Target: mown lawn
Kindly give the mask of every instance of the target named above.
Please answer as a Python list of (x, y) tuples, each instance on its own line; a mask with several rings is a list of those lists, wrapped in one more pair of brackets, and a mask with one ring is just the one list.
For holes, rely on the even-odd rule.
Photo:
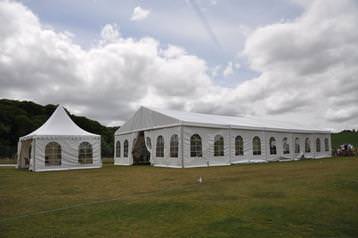
[[(0, 237), (226, 237), (358, 237), (358, 158), (329, 159), (222, 167), (190, 169), (169, 169), (140, 166), (128, 167), (116, 167), (106, 164), (103, 169), (45, 173), (36, 173), (10, 168), (0, 168)], [(204, 183), (199, 184), (197, 180), (201, 175)]]
[(16, 164), (17, 161), (14, 159), (4, 158), (0, 158), (0, 165), (3, 164)]

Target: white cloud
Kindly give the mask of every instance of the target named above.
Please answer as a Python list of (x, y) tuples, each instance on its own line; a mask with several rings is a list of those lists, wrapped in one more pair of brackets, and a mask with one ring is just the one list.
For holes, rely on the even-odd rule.
[(24, 99), (31, 99), (41, 103), (63, 103), (78, 111), (107, 123), (127, 119), (139, 104), (150, 105), (158, 105), (165, 107), (192, 108), (198, 95), (203, 96), (207, 91), (216, 92), (214, 83), (207, 74), (208, 69), (205, 61), (194, 55), (187, 54), (185, 50), (179, 47), (171, 45), (166, 48), (159, 47), (159, 42), (152, 38), (133, 39), (121, 37), (116, 25), (106, 25), (101, 32), (102, 39), (98, 45), (87, 50), (74, 43), (68, 35), (49, 29), (45, 29), (34, 14), (20, 3), (10, 2), (0, 2), (0, 19), (7, 19), (8, 24), (1, 24), (0, 29), (0, 94), (4, 97)]
[[(252, 68), (262, 73), (258, 79), (249, 81), (251, 89), (265, 95), (263, 100), (265, 112), (272, 114), (290, 112), (299, 112), (301, 116), (305, 113), (310, 114), (311, 119), (315, 118), (321, 122), (326, 121), (327, 125), (331, 122), (346, 123), (357, 126), (358, 108), (358, 96), (357, 92), (358, 86), (358, 67), (356, 63), (358, 59), (358, 33), (355, 29), (355, 25), (358, 20), (358, 7), (355, 1), (316, 0), (309, 4), (305, 1), (298, 1), (307, 8), (302, 16), (291, 22), (280, 23), (262, 27), (254, 31), (247, 40), (244, 52), (248, 58)], [(262, 88), (265, 82), (271, 82)]]
[[(316, 127), (347, 128), (358, 127), (358, 79), (358, 33), (355, 29), (358, 16), (357, 4), (352, 1), (316, 0), (305, 8), (304, 14), (293, 21), (264, 26), (249, 33), (243, 56), (247, 57), (250, 67), (261, 73), (259, 77), (244, 82), (232, 88), (219, 86), (212, 78), (219, 71), (226, 71), (220, 66), (210, 69), (204, 60), (189, 53), (181, 47), (173, 45), (162, 47), (156, 39), (150, 38), (135, 39), (122, 37), (118, 26), (111, 24), (103, 26), (100, 44), (88, 49), (84, 49), (73, 42), (68, 32), (59, 32), (44, 26), (32, 12), (20, 3), (5, 1), (0, 2), (0, 22), (8, 22), (0, 25), (0, 93), (2, 97), (34, 100), (41, 103), (63, 103), (73, 110), (107, 123), (126, 120), (134, 111), (140, 105), (236, 115), (256, 115), (285, 120), (299, 121)], [(242, 67), (238, 63), (228, 62), (229, 72)]]
[(132, 21), (139, 21), (144, 19), (148, 17), (151, 11), (148, 9), (140, 8), (142, 7), (138, 6), (134, 8), (131, 18)]
[(120, 36), (119, 27), (115, 24), (106, 24), (103, 28), (101, 32), (102, 44), (110, 43), (114, 42), (118, 40)]
[(223, 72), (223, 75), (226, 77), (232, 75), (234, 73), (234, 69), (233, 64), (230, 60), (230, 63), (229, 61)]

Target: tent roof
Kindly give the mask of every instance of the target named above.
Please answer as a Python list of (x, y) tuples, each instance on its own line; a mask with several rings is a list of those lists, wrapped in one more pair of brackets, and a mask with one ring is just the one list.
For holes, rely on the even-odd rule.
[(263, 118), (247, 117), (238, 117), (218, 115), (206, 114), (171, 110), (157, 109), (141, 107), (132, 118), (127, 121), (124, 125), (117, 130), (116, 134), (121, 134), (140, 130), (149, 129), (179, 125), (214, 127), (224, 127), (242, 129), (267, 130), (276, 131), (287, 131), (301, 133), (329, 133), (329, 131), (320, 130), (308, 128), (291, 122), (284, 122), (262, 119)]
[(95, 134), (85, 131), (75, 124), (69, 116), (61, 105), (59, 105), (54, 112), (46, 122), (39, 128), (26, 136), (21, 138), (24, 139), (36, 136), (100, 136)]

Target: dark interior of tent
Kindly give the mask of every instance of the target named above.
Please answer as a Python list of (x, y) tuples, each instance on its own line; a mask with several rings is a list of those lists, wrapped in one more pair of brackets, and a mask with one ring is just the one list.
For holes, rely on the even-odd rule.
[(150, 163), (150, 153), (147, 149), (146, 145), (145, 144), (144, 131), (140, 131), (142, 132), (139, 132), (137, 137), (133, 142), (133, 151), (132, 149), (133, 163), (135, 165), (149, 165)]

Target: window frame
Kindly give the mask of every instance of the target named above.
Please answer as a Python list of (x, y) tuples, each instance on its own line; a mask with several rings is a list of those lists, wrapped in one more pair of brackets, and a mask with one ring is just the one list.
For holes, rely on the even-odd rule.
[[(91, 144), (87, 141), (84, 141), (80, 143), (78, 149), (78, 162), (81, 164), (93, 164), (93, 148)], [(81, 148), (81, 146), (83, 147), (85, 148)]]
[(316, 152), (319, 153), (321, 152), (321, 142), (320, 138), (316, 138)]
[(284, 154), (290, 154), (290, 148), (288, 140), (287, 136), (286, 138), (285, 136), (282, 140), (283, 155)]
[(225, 152), (224, 154), (224, 137), (221, 135), (216, 135), (214, 138), (214, 157), (219, 157), (224, 156)]
[[(61, 145), (58, 142), (52, 141), (48, 143), (47, 143), (45, 147), (45, 165), (46, 167), (51, 166), (61, 166), (62, 162), (62, 149)], [(52, 157), (58, 157), (56, 158), (50, 158)], [(50, 150), (52, 151), (47, 151)]]
[(121, 144), (120, 140), (117, 140), (116, 142), (116, 146), (115, 157), (117, 158), (121, 158)]
[(202, 140), (200, 135), (198, 134), (193, 134), (190, 138), (190, 157), (203, 157), (202, 146)]
[(244, 154), (244, 148), (243, 137), (239, 135), (238, 134), (235, 138), (235, 155), (238, 156), (243, 156)]
[(305, 153), (311, 153), (311, 143), (310, 138), (306, 137), (305, 140)]
[(170, 158), (178, 158), (179, 156), (179, 138), (177, 134), (173, 134), (170, 139)]
[[(262, 154), (261, 144), (261, 140), (259, 136), (254, 136), (252, 140), (252, 152), (254, 156), (258, 156)], [(259, 143), (255, 145), (255, 142)]]
[(300, 153), (300, 142), (299, 144), (300, 140), (297, 136), (295, 139), (295, 152), (296, 154)]
[(324, 139), (325, 148), (325, 152), (329, 152), (329, 139), (327, 138)]
[(269, 142), (270, 151), (270, 155), (277, 155), (277, 148), (276, 141), (275, 137), (270, 137)]
[(129, 143), (127, 139), (125, 139), (125, 141), (123, 143), (123, 156), (124, 158), (128, 158), (129, 156)]
[(156, 157), (159, 158), (164, 158), (164, 150), (165, 146), (164, 141), (164, 137), (161, 135), (160, 134), (157, 138), (156, 143)]

